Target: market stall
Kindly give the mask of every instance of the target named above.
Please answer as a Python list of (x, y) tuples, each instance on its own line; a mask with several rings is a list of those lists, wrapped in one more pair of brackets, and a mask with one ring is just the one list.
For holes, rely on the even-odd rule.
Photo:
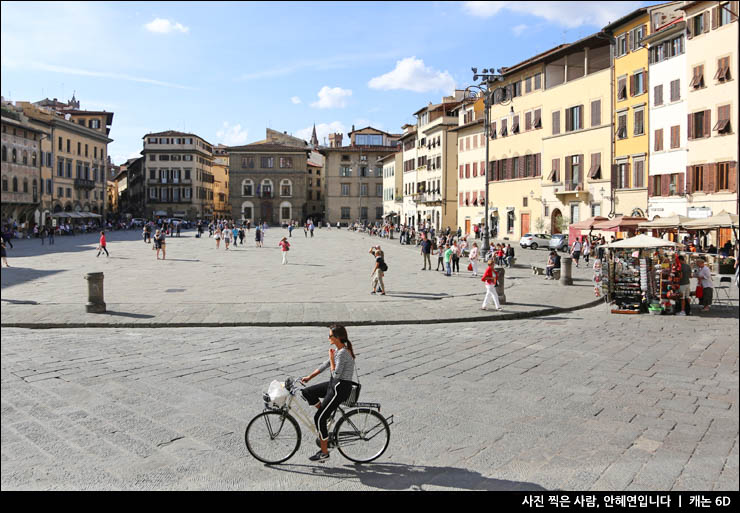
[(639, 228), (639, 224), (648, 221), (645, 217), (616, 216), (615, 218), (604, 221), (594, 224), (593, 229), (596, 230), (614, 232), (618, 232), (617, 235), (622, 232), (625, 232), (629, 234), (635, 234)]
[(580, 237), (583, 231), (588, 231), (590, 237), (591, 232), (594, 228), (596, 224), (610, 220), (606, 217), (596, 216), (585, 220), (574, 223), (569, 226), (569, 241), (573, 241)]
[(611, 313), (629, 314), (648, 313), (661, 313), (672, 310), (671, 301), (678, 286), (678, 272), (676, 266), (677, 251), (684, 246), (677, 243), (641, 234), (631, 238), (613, 242), (605, 246), (607, 251), (606, 261), (601, 266), (601, 282), (606, 290), (607, 302), (614, 305)]

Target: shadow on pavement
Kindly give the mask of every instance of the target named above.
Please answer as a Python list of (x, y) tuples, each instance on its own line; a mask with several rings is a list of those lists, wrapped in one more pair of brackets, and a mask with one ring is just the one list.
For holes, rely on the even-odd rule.
[(20, 284), (47, 277), (65, 271), (61, 270), (50, 270), (46, 271), (20, 267), (12, 267), (8, 269), (4, 267), (0, 280), (0, 288), (5, 288), (11, 286)]
[[(56, 236), (54, 244), (50, 245), (47, 241), (42, 245), (40, 239), (36, 238), (26, 239), (13, 239), (14, 247), (8, 253), (9, 258), (22, 257), (29, 257), (49, 254), (79, 252), (87, 251), (91, 253), (95, 252), (99, 241), (100, 235), (99, 231), (70, 235)], [(113, 243), (125, 241), (142, 240), (141, 231), (106, 231), (106, 236), (108, 247)]]
[(444, 299), (441, 297), (427, 297), (423, 295), (413, 295), (409, 294), (397, 293), (387, 292), (385, 296), (389, 297), (406, 298), (410, 299), (431, 300), (439, 300)]
[(424, 486), (471, 490), (504, 491), (545, 491), (542, 486), (532, 483), (511, 481), (488, 478), (477, 472), (466, 469), (453, 467), (438, 467), (392, 463), (372, 463), (361, 465), (346, 465), (342, 467), (325, 467), (309, 465), (294, 465), (266, 466), (268, 468), (286, 472), (322, 477), (345, 479), (358, 478), (363, 485), (386, 490), (425, 490)]
[(26, 305), (38, 305), (39, 303), (35, 301), (27, 300), (17, 300), (7, 299), (3, 298), (2, 301), (7, 302), (11, 304)]
[(134, 318), (146, 319), (155, 317), (154, 315), (144, 314), (137, 314), (122, 312), (110, 311), (106, 311), (105, 314), (115, 316)]

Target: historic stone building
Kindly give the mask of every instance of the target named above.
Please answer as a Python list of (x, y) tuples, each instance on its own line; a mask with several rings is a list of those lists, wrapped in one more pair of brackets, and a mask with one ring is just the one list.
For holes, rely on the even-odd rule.
[(43, 185), (40, 164), (41, 156), (40, 141), (44, 135), (42, 131), (31, 126), (26, 116), (3, 103), (2, 108), (2, 159), (1, 163), (2, 173), (2, 197), (2, 221), (5, 222), (12, 219), (20, 225), (27, 222), (29, 226), (37, 222), (33, 217), (40, 204), (40, 189)]
[(177, 217), (191, 220), (212, 218), (214, 203), (213, 146), (204, 139), (194, 134), (174, 131), (145, 134), (143, 154), (146, 182), (146, 204), (144, 217)]
[(396, 151), (400, 135), (389, 134), (370, 127), (349, 132), (350, 146), (341, 146), (342, 134), (330, 134), (330, 147), (320, 149), (327, 159), (324, 166), (327, 191), (325, 200), (326, 208), (326, 221), (335, 224), (339, 222), (344, 225), (357, 221), (374, 223), (383, 221), (383, 164), (378, 160)]

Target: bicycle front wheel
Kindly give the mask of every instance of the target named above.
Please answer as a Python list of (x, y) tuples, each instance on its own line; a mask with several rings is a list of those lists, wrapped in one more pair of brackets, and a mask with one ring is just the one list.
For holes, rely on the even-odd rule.
[(247, 426), (245, 433), (245, 440), (247, 448), (251, 455), (260, 461), (267, 464), (276, 464), (284, 462), (293, 456), (300, 446), (301, 438), (300, 427), (294, 418), (288, 414), (277, 411), (266, 411), (254, 417)]
[(339, 452), (348, 459), (354, 462), (361, 463), (371, 462), (381, 456), (387, 448), (390, 438), (390, 429), (384, 417), (374, 410), (366, 408), (357, 408), (346, 413), (338, 422), (334, 431), (334, 436)]

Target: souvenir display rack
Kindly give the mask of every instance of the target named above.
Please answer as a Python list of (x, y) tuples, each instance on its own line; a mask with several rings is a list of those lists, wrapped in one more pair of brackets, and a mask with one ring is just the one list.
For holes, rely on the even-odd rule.
[(647, 303), (652, 291), (655, 291), (655, 280), (648, 271), (652, 265), (651, 259), (645, 258), (639, 258), (629, 255), (629, 252), (619, 252), (609, 264), (610, 278), (610, 295), (612, 302), (617, 306), (611, 313), (622, 313), (635, 314), (647, 311)]

